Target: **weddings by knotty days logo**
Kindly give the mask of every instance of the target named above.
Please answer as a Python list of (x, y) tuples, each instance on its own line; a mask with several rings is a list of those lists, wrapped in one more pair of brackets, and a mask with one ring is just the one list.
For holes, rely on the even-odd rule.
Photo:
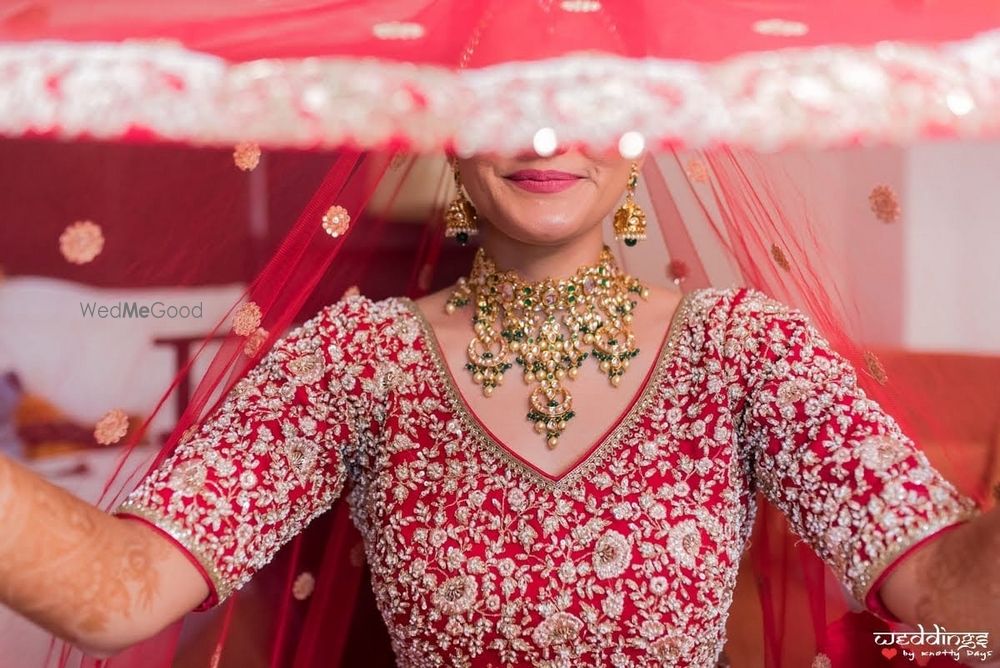
[(902, 632), (873, 632), (875, 644), (881, 648), (881, 653), (888, 661), (899, 655), (908, 660), (915, 661), (917, 657), (928, 658), (939, 656), (952, 658), (958, 661), (974, 659), (984, 663), (993, 656), (993, 651), (989, 649), (989, 634), (985, 632), (948, 632), (945, 628), (935, 624), (933, 631), (925, 630), (922, 624), (918, 624), (918, 631)]

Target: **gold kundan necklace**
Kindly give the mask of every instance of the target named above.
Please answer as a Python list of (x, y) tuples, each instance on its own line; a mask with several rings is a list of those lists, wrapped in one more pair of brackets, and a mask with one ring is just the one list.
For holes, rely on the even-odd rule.
[(594, 356), (613, 387), (617, 387), (628, 364), (638, 353), (631, 327), (635, 302), (632, 295), (648, 298), (648, 290), (638, 280), (622, 273), (609, 249), (605, 246), (596, 264), (580, 268), (574, 276), (563, 280), (524, 281), (514, 272), (501, 272), (481, 248), (476, 255), (470, 276), (459, 280), (445, 307), (449, 314), (468, 304), (473, 304), (474, 339), (469, 343), (467, 369), (488, 398), (511, 366), (510, 355), (522, 367), (524, 383), (531, 387), (527, 419), (534, 423), (536, 431), (545, 435), (548, 448), (556, 447), (560, 435), (574, 416), (571, 394), (565, 385), (566, 378), (574, 379), (585, 358)]

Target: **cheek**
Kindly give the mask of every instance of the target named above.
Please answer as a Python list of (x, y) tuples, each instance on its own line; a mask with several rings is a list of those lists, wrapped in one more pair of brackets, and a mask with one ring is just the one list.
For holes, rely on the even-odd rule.
[(579, 204), (584, 210), (584, 214), (593, 220), (603, 220), (613, 213), (624, 197), (626, 176), (619, 179), (617, 174), (601, 174), (597, 179), (597, 183), (593, 186), (588, 198), (581, 198)]
[(599, 186), (599, 191), (593, 202), (594, 208), (603, 216), (609, 215), (624, 196), (627, 177), (627, 173), (619, 178), (619, 174), (614, 173), (604, 175)]
[(503, 195), (502, 185), (496, 177), (483, 169), (482, 171), (476, 170), (462, 171), (462, 181), (466, 192), (474, 205), (480, 213), (488, 217), (497, 209), (502, 207)]

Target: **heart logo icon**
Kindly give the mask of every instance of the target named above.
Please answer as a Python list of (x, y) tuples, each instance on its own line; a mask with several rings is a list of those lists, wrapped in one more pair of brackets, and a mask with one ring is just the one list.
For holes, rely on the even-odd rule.
[(882, 655), (887, 659), (893, 659), (897, 654), (897, 648), (886, 648), (881, 650)]

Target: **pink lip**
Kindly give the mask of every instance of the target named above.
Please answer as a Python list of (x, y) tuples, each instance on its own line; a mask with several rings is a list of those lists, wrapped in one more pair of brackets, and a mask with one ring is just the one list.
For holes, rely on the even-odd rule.
[(579, 182), (583, 178), (575, 174), (554, 170), (535, 170), (527, 169), (508, 174), (505, 178), (517, 186), (530, 192), (541, 193), (552, 193), (564, 191)]

